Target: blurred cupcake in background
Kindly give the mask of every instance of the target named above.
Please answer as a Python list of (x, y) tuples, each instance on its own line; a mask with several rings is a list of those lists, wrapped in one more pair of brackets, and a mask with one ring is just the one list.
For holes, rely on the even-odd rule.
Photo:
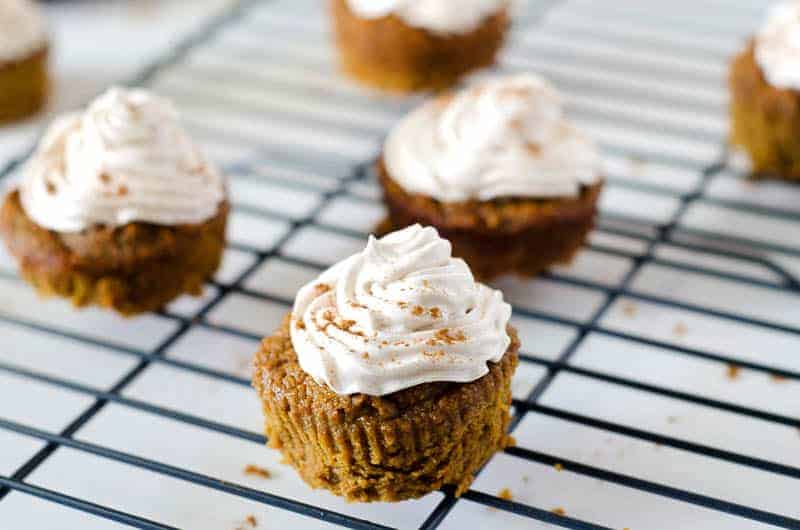
[(334, 0), (330, 0), (335, 34), (344, 71), (361, 82), (380, 89), (403, 92), (446, 89), (454, 84), (464, 75), (474, 70), (492, 65), (504, 41), (509, 24), (508, 0)]
[(565, 118), (559, 93), (546, 81), (532, 74), (488, 78), (460, 92), (445, 95), (424, 104), (404, 118), (388, 136), (378, 170), (389, 217), (381, 228), (385, 232), (416, 223), (433, 226), (453, 244), (453, 254), (467, 261), (476, 277), (487, 280), (506, 273), (532, 277), (555, 264), (568, 263), (583, 244), (594, 223), (603, 182), (600, 173), (600, 155), (594, 143)]
[(738, 154), (744, 154), (754, 175), (774, 177), (796, 181), (800, 181), (800, 1), (791, 1), (777, 4), (769, 12), (765, 23), (748, 45), (733, 61), (729, 72), (731, 141)]
[(35, 3), (29, 0), (0, 0), (0, 124), (22, 119), (36, 113), (43, 107), (47, 99), (48, 87), (47, 63), (49, 47), (46, 24), (43, 14)]

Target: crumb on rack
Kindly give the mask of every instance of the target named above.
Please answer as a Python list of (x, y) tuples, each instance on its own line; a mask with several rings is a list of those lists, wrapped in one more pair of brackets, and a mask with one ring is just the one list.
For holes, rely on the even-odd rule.
[(636, 315), (637, 311), (637, 306), (632, 302), (625, 302), (622, 307), (622, 310), (625, 315), (629, 317), (633, 317)]
[(563, 471), (564, 469), (564, 468), (563, 464), (559, 463), (555, 463), (554, 466), (555, 470), (559, 472)]
[(740, 373), (740, 367), (734, 363), (730, 363), (727, 367), (727, 376), (729, 379), (734, 380), (738, 378)]
[(526, 475), (523, 475), (522, 478), (522, 482), (526, 484), (530, 481), (530, 477)]
[(247, 465), (244, 471), (245, 474), (251, 476), (256, 476), (265, 479), (270, 478), (271, 474), (267, 469), (252, 464)]
[(498, 497), (502, 499), (507, 501), (511, 501), (513, 498), (513, 496), (509, 488), (504, 488), (498, 493)]
[(788, 378), (787, 377), (780, 374), (775, 373), (771, 373), (770, 376), (771, 380), (776, 383), (782, 383), (786, 382)]
[(673, 331), (674, 335), (681, 337), (685, 336), (688, 332), (688, 328), (683, 322), (679, 322), (674, 326)]
[(566, 516), (566, 512), (564, 508), (562, 507), (556, 507), (551, 510), (551, 512), (559, 516)]

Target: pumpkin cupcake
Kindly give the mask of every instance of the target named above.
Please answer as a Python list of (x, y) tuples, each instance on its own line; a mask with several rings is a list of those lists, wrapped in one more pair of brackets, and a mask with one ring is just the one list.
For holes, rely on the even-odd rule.
[(476, 282), (464, 260), (452, 258), (450, 244), (429, 227), (416, 225), (378, 239), (371, 237), (365, 250), (337, 264), (299, 291), (293, 310), (273, 336), (264, 340), (255, 360), (254, 385), (262, 399), (268, 439), (311, 486), (325, 488), (352, 501), (396, 501), (418, 497), (447, 485), (455, 486), (458, 495), (469, 487), (474, 474), (495, 452), (507, 446), (511, 399), (510, 382), (517, 364), (519, 343), (515, 330), (508, 325), (511, 309), (500, 293)]
[(729, 83), (731, 94), (730, 109), (731, 145), (748, 157), (754, 175), (780, 178), (795, 181), (800, 180), (800, 41), (797, 37), (800, 32), (800, 2), (794, 1), (779, 4), (770, 10), (765, 24), (748, 46), (733, 61), (730, 68)]
[(42, 108), (46, 102), (48, 89), (47, 61), (48, 51), (48, 41), (44, 17), (35, 3), (29, 0), (0, 0), (0, 124), (24, 118), (34, 114)]
[(441, 90), (451, 86), (467, 73), (493, 64), (497, 53), (502, 46), (509, 25), (508, 0), (419, 0), (412, 2), (401, 0), (330, 0), (335, 35), (344, 71), (361, 82), (380, 89), (404, 92), (420, 90)]
[(44, 294), (69, 298), (77, 307), (93, 304), (111, 308), (126, 316), (156, 310), (183, 293), (200, 294), (204, 282), (218, 269), (224, 245), (228, 209), (223, 178), (196, 148), (180, 126), (173, 105), (148, 91), (113, 88), (80, 113), (59, 118), (49, 129), (23, 172), (21, 185), (7, 196), (0, 211), (0, 230), (12, 255), (18, 260), (22, 276)]
[(547, 82), (536, 76), (527, 74), (486, 80), (458, 93), (444, 95), (423, 105), (401, 121), (388, 137), (378, 169), (389, 216), (381, 230), (386, 231), (417, 223), (433, 226), (452, 243), (454, 254), (466, 260), (476, 277), (487, 280), (508, 272), (531, 277), (555, 264), (568, 263), (584, 242), (594, 223), (602, 182), (599, 174), (600, 158), (594, 144), (564, 119), (560, 97)]

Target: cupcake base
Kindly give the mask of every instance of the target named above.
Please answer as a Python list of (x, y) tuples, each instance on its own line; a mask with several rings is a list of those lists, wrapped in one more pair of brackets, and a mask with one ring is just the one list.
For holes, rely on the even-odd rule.
[(509, 327), (511, 345), (499, 363), (489, 363), (489, 374), (471, 383), (427, 383), (381, 397), (359, 394), (343, 396), (316, 382), (300, 367), (290, 339), (290, 318), (288, 315), (274, 335), (264, 340), (255, 358), (254, 386), (261, 398), (266, 421), (266, 434), (272, 447), (280, 449), (287, 463), (295, 467), (303, 479), (313, 488), (324, 488), (351, 501), (396, 501), (420, 497), (445, 485), (455, 485), (457, 495), (469, 488), (474, 474), (495, 452), (509, 446), (510, 438), (506, 433), (509, 423), (511, 398), (510, 381), (517, 364), (519, 343), (515, 330)]
[(37, 113), (46, 103), (48, 92), (48, 79), (47, 66), (48, 48), (43, 49), (27, 57), (17, 61), (0, 63), (0, 124), (23, 119)]
[(117, 228), (98, 226), (76, 233), (62, 234), (42, 228), (29, 218), (21, 205), (18, 190), (8, 195), (0, 211), (0, 230), (11, 253), (19, 262), (21, 276), (44, 296), (57, 296), (69, 299), (77, 307), (96, 305), (112, 309), (125, 316), (158, 310), (182, 294), (200, 295), (204, 282), (210, 278), (219, 266), (224, 248), (226, 223), (229, 206), (223, 202), (216, 216), (202, 224), (167, 227), (143, 223), (133, 223)]
[(775, 88), (767, 82), (755, 58), (753, 42), (732, 61), (729, 74), (729, 84), (731, 92), (730, 113), (731, 131), (730, 138), (731, 144), (743, 150), (749, 156), (754, 177), (761, 178), (765, 177), (796, 181), (800, 181), (800, 91)]
[(388, 91), (409, 92), (420, 90), (443, 90), (455, 84), (461, 77), (474, 70), (492, 65), (498, 51), (502, 46), (509, 23), (506, 8), (488, 18), (474, 31), (461, 35), (440, 35), (409, 26), (396, 16), (389, 16), (378, 19), (364, 19), (355, 15), (348, 6), (346, 0), (331, 0), (331, 9), (334, 26), (334, 31), (343, 70), (349, 75), (367, 85)]
[(461, 257), (468, 263), (476, 278), (487, 281), (504, 274), (510, 273), (531, 278), (556, 264), (568, 264), (584, 243), (594, 224), (602, 183), (585, 187), (579, 197), (554, 199), (498, 199), (484, 202), (472, 201), (453, 203), (443, 203), (424, 195), (408, 193), (390, 177), (383, 163), (379, 163), (378, 171), (389, 216), (379, 227), (379, 233), (386, 233), (416, 223), (433, 226), (452, 243), (454, 256)]

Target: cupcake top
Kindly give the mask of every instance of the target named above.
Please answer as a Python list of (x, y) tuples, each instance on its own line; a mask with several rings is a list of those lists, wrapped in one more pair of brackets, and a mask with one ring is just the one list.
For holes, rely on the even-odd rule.
[(320, 384), (325, 384), (338, 394), (384, 395), (427, 382), (471, 382), (488, 373), (487, 361), (500, 362), (510, 343), (506, 328), (512, 311), (501, 293), (475, 281), (466, 262), (451, 256), (451, 244), (440, 237), (434, 228), (415, 225), (377, 239), (371, 236), (365, 250), (333, 266), (299, 291), (292, 314), (291, 339), (301, 367)]
[(35, 3), (29, 0), (0, 0), (0, 63), (14, 61), (28, 56), (42, 49), (47, 43), (46, 23), (43, 14)]
[(452, 34), (463, 34), (475, 30), (488, 17), (498, 12), (508, 4), (508, 0), (347, 0), (349, 8), (359, 17), (369, 19), (376, 19), (394, 14), (410, 26), (427, 30), (435, 33)]
[(214, 216), (225, 196), (224, 179), (196, 148), (180, 125), (177, 112), (171, 103), (145, 90), (112, 88), (92, 103), (85, 112), (68, 115), (57, 120), (51, 125), (25, 169), (20, 189), (21, 203), (29, 217), (42, 227), (61, 232), (77, 232), (94, 225), (119, 226), (134, 222), (144, 222), (162, 225), (198, 224)]
[(390, 176), (406, 191), (423, 194), (443, 202), (484, 201), (506, 197), (555, 198), (579, 196), (583, 186), (596, 183), (599, 179), (600, 157), (595, 145), (564, 118), (560, 97), (551, 85), (537, 75), (525, 74), (486, 80), (458, 93), (444, 96), (426, 103), (404, 118), (389, 135), (384, 148), (383, 161)]
[(756, 36), (755, 41), (755, 57), (765, 77), (770, 84), (778, 88), (782, 88), (800, 90), (800, 1), (795, 0), (781, 3), (772, 7), (768, 12), (766, 21)]

